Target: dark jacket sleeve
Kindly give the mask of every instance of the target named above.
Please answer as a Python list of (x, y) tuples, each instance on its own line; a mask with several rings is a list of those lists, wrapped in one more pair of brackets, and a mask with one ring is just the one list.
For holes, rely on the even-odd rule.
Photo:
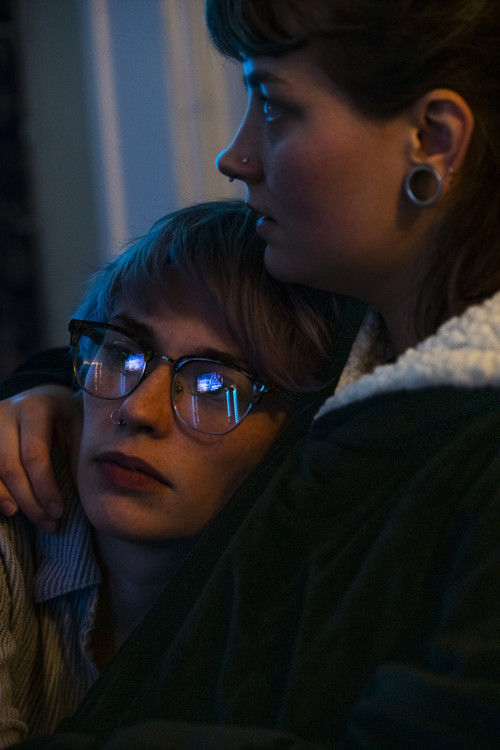
[(9, 398), (21, 392), (40, 385), (51, 384), (56, 384), (74, 388), (71, 358), (69, 353), (69, 349), (60, 347), (47, 350), (33, 356), (27, 360), (13, 372), (10, 376), (0, 383), (0, 400)]
[(415, 393), (389, 394), (326, 416), (280, 465), (268, 487), (253, 485), (228, 504), (181, 571), (65, 728), (111, 741), (144, 720), (186, 723), (195, 727), (212, 724), (199, 748), (233, 749), (221, 726), (240, 726), (248, 749), (297, 750), (309, 742), (337, 750), (449, 750), (497, 750), (500, 746), (500, 548), (498, 542), (500, 515), (499, 392), (437, 388)]
[(323, 417), (305, 440), (294, 441), (295, 449), (287, 455), (286, 444), (276, 445), (263, 469), (246, 482), (199, 541), (177, 575), (55, 739), (18, 746), (26, 750), (125, 750), (129, 748), (219, 750), (499, 750), (500, 744), (500, 543), (500, 454), (499, 449), (500, 393), (489, 388), (476, 392), (438, 387), (417, 393), (389, 394)]

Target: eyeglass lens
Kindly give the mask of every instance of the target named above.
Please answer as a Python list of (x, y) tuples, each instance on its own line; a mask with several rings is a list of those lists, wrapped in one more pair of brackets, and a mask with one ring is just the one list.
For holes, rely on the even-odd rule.
[[(222, 434), (235, 428), (248, 413), (254, 401), (255, 388), (251, 379), (240, 371), (217, 361), (192, 358), (180, 362), (174, 370), (171, 387), (171, 403), (178, 417), (186, 424), (199, 431), (211, 434)], [(139, 384), (145, 373), (147, 364), (146, 352), (137, 342), (122, 333), (105, 328), (93, 327), (85, 331), (78, 340), (75, 352), (75, 371), (78, 383), (88, 394), (105, 399), (114, 399), (126, 396)]]

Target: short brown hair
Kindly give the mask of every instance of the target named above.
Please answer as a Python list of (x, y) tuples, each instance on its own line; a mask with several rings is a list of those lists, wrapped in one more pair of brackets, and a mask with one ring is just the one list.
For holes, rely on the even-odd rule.
[(145, 237), (141, 238), (94, 276), (87, 296), (75, 315), (90, 320), (108, 321), (120, 299), (130, 299), (146, 309), (165, 294), (165, 281), (172, 269), (178, 269), (203, 288), (223, 315), (229, 332), (241, 347), (255, 373), (290, 391), (300, 392), (320, 390), (328, 384), (331, 361), (338, 331), (337, 303), (334, 294), (297, 285), (278, 282), (269, 275), (264, 266), (265, 242), (254, 233), (257, 215), (240, 200), (206, 202), (179, 210), (158, 221)]

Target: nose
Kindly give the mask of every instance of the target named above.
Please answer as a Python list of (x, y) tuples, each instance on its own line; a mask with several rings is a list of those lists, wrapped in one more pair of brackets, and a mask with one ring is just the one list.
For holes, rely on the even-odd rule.
[(256, 122), (249, 103), (244, 118), (233, 140), (228, 147), (219, 154), (216, 160), (216, 166), (219, 171), (230, 178), (240, 180), (249, 185), (258, 182), (263, 176), (260, 145), (260, 136)]
[(171, 402), (170, 393), (172, 373), (172, 366), (167, 362), (161, 362), (142, 380), (136, 389), (122, 400), (119, 407), (120, 417), (131, 429), (145, 431), (156, 437), (165, 437), (177, 422)]

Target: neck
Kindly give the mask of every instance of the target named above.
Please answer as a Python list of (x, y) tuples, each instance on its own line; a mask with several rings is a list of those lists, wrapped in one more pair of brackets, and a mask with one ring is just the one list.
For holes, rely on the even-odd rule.
[(395, 316), (395, 319), (391, 319), (391, 316), (384, 315), (382, 316), (387, 327), (392, 348), (395, 357), (397, 357), (409, 348), (414, 346), (418, 343), (419, 339), (414, 330), (414, 325), (409, 326), (406, 321), (399, 316)]
[(385, 324), (393, 353), (396, 358), (409, 348), (415, 346), (420, 340), (417, 329), (418, 291), (410, 285), (401, 284), (398, 294), (392, 296), (388, 294), (383, 298), (383, 303), (374, 305), (380, 314)]
[(192, 545), (194, 540), (175, 540), (158, 543), (132, 542), (114, 538), (95, 531), (94, 538), (94, 546), (103, 576), (103, 585), (99, 600), (94, 637), (93, 650), (97, 666), (102, 668), (124, 642), (154, 604)]
[(428, 237), (429, 228), (427, 225), (418, 231), (415, 239), (401, 251), (407, 253), (409, 261), (396, 268), (394, 273), (387, 273), (384, 279), (379, 279), (376, 289), (376, 297), (372, 301), (372, 306), (377, 309), (385, 323), (391, 343), (395, 357), (399, 356), (408, 349), (415, 346), (423, 339), (419, 333), (417, 324), (419, 309), (429, 285), (428, 277), (432, 264), (432, 255), (435, 247)]

